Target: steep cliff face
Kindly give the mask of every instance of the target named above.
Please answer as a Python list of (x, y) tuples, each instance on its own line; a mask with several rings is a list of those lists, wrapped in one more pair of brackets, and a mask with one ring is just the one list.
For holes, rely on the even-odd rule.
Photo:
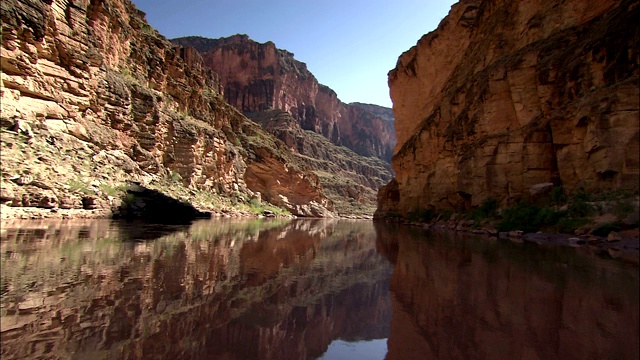
[[(320, 183), (340, 214), (371, 215), (376, 209), (376, 191), (393, 177), (388, 163), (395, 140), (393, 129), (393, 115), (390, 110), (376, 105), (360, 104), (343, 104), (331, 89), (319, 84), (303, 63), (296, 61), (291, 53), (278, 49), (270, 42), (261, 44), (251, 40), (245, 35), (237, 35), (228, 38), (214, 39), (191, 37), (172, 40), (177, 44), (194, 47), (203, 55), (205, 63), (220, 76), (220, 89), (226, 100), (262, 126), (266, 130), (287, 144), (301, 162), (306, 163), (318, 175)], [(268, 188), (278, 183), (273, 180)], [(314, 133), (322, 135), (322, 139)]]
[(292, 53), (279, 49), (271, 42), (261, 44), (250, 39), (245, 35), (236, 35), (231, 37), (218, 39), (210, 39), (199, 37), (188, 37), (171, 40), (183, 46), (193, 46), (202, 54), (205, 64), (220, 75), (220, 86), (226, 100), (232, 105), (244, 113), (263, 111), (269, 109), (278, 109), (291, 113), (304, 129), (320, 133), (337, 145), (344, 145), (359, 154), (389, 160), (395, 143), (393, 123), (370, 112), (365, 108), (342, 103), (333, 90), (320, 84), (303, 63), (295, 60)]
[(2, 154), (2, 202), (17, 206), (82, 207), (88, 197), (86, 187), (93, 194), (90, 203), (102, 208), (112, 206), (105, 187), (126, 179), (150, 183), (168, 177), (180, 179), (190, 189), (227, 194), (238, 193), (252, 196), (255, 190), (246, 184), (260, 180), (269, 181), (271, 174), (253, 170), (266, 164), (279, 173), (279, 181), (283, 184), (278, 193), (270, 194), (264, 199), (289, 208), (296, 215), (328, 216), (331, 205), (323, 195), (316, 179), (302, 167), (294, 168), (286, 165), (289, 156), (283, 144), (270, 136), (224, 101), (217, 91), (219, 85), (216, 74), (207, 68), (196, 50), (175, 46), (148, 25), (143, 14), (127, 0), (62, 1), (8, 0), (2, 2)]
[(466, 0), (457, 3), (436, 30), (426, 35), (410, 50), (400, 56), (396, 68), (389, 73), (389, 82), (396, 118), (397, 143), (392, 162), (397, 177), (379, 193), (379, 216), (392, 212), (403, 214), (428, 207), (469, 208), (489, 198), (497, 199), (504, 205), (526, 198), (532, 185), (549, 181), (571, 192), (580, 188), (594, 192), (615, 189), (638, 190), (639, 162), (639, 94), (638, 89), (639, 29), (636, 22), (640, 8), (636, 0), (567, 1), (559, 2), (530, 1)]
[(378, 105), (354, 102), (349, 104), (349, 105), (361, 108), (368, 112), (373, 114), (388, 122), (393, 123), (395, 119), (394, 116), (393, 110), (389, 108)]

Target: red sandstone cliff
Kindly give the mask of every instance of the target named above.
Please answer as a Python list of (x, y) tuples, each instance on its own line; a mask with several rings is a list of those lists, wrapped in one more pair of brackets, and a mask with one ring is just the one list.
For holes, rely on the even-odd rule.
[(217, 76), (206, 67), (197, 51), (173, 45), (147, 24), (144, 14), (126, 0), (61, 1), (2, 0), (1, 94), (2, 106), (2, 192), (0, 200), (12, 206), (33, 206), (81, 208), (88, 203), (95, 207), (112, 207), (108, 189), (125, 180), (153, 183), (168, 178), (180, 180), (192, 192), (217, 193), (250, 197), (257, 189), (247, 185), (276, 180), (281, 186), (262, 197), (299, 215), (330, 216), (331, 204), (322, 193), (317, 177), (292, 158), (282, 142), (272, 137), (225, 102), (217, 91), (219, 87)]
[(418, 44), (400, 56), (396, 68), (389, 73), (389, 82), (396, 122), (397, 143), (392, 162), (396, 178), (379, 193), (379, 216), (392, 212), (402, 214), (429, 207), (469, 208), (489, 198), (498, 199), (504, 205), (526, 198), (532, 185), (549, 181), (570, 192), (582, 188), (595, 192), (614, 189), (638, 190), (639, 162), (639, 29), (637, 23), (640, 7), (637, 0), (564, 1), (560, 2), (487, 0), (463, 0), (453, 6), (449, 14), (434, 31), (422, 37)]
[(279, 109), (291, 113), (305, 130), (310, 130), (322, 134), (337, 145), (343, 145), (364, 156), (374, 156), (389, 161), (395, 141), (392, 121), (388, 121), (388, 117), (376, 115), (365, 107), (342, 103), (333, 90), (319, 83), (307, 69), (305, 64), (294, 59), (293, 54), (285, 50), (278, 49), (273, 42), (259, 43), (252, 40), (246, 35), (237, 35), (226, 38), (212, 39), (197, 37), (188, 37), (171, 40), (183, 46), (192, 46), (202, 53), (205, 64), (215, 71), (220, 76), (221, 90), (229, 103), (244, 113), (258, 112), (270, 109)]

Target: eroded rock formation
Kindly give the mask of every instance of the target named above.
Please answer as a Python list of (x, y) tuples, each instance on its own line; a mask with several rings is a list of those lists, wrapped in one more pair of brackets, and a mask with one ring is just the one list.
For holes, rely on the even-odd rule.
[(294, 59), (293, 54), (285, 50), (278, 49), (273, 42), (259, 43), (252, 40), (246, 35), (237, 35), (226, 38), (212, 39), (197, 37), (188, 37), (171, 40), (183, 46), (193, 46), (202, 54), (205, 64), (219, 74), (221, 91), (228, 102), (244, 113), (256, 112), (272, 109), (279, 109), (290, 113), (300, 124), (303, 129), (320, 133), (337, 145), (346, 146), (362, 156), (373, 156), (389, 161), (395, 142), (393, 122), (389, 121), (388, 114), (380, 116), (357, 104), (345, 104), (340, 101), (334, 91), (318, 82), (303, 63)]
[(640, 7), (637, 0), (567, 1), (562, 2), (465, 0), (455, 4), (436, 30), (422, 37), (415, 47), (401, 55), (395, 68), (389, 74), (389, 82), (396, 118), (397, 143), (392, 162), (397, 177), (380, 192), (378, 217), (392, 212), (402, 215), (429, 207), (468, 208), (493, 197), (506, 205), (527, 197), (532, 185), (549, 182), (570, 192), (581, 188), (594, 192), (616, 189), (637, 190), (639, 173), (639, 29), (637, 23)]
[(378, 189), (392, 179), (388, 163), (380, 159), (372, 157), (364, 157), (345, 147), (337, 146), (321, 135), (310, 131), (303, 130), (295, 119), (289, 113), (276, 109), (248, 114), (250, 118), (259, 124), (268, 132), (284, 142), (299, 163), (305, 163), (316, 174), (325, 194), (333, 202), (336, 212), (342, 215), (357, 214), (370, 216), (375, 212), (376, 194)]
[(217, 76), (206, 67), (196, 49), (175, 46), (149, 26), (144, 15), (127, 0), (56, 1), (8, 0), (2, 2), (2, 155), (2, 202), (16, 206), (79, 207), (88, 202), (97, 207), (107, 208), (115, 206), (106, 188), (125, 180), (134, 180), (145, 184), (169, 177), (176, 179), (193, 190), (215, 193), (252, 195), (255, 190), (246, 184), (271, 180), (272, 173), (253, 171), (256, 167), (269, 166), (277, 174), (282, 187), (262, 198), (299, 215), (324, 216), (330, 214), (331, 204), (322, 194), (315, 177), (301, 166), (294, 169), (290, 166), (286, 147), (225, 102), (219, 94)]

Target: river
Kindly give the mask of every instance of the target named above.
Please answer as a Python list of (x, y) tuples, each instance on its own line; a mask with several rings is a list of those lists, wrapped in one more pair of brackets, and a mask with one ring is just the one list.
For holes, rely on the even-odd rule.
[(582, 253), (573, 248), (544, 247), (459, 234), (435, 233), (404, 226), (345, 220), (231, 220), (213, 219), (182, 226), (168, 226), (106, 220), (3, 221), (1, 232), (1, 359), (379, 359), (637, 359), (639, 355), (639, 267)]

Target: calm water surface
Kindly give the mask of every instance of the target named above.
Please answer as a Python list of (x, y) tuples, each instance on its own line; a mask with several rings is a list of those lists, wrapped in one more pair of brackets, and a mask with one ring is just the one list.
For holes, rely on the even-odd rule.
[(329, 220), (211, 220), (196, 222), (189, 226), (163, 226), (101, 220), (47, 221), (2, 221), (1, 240), (1, 359), (407, 359), (637, 359), (639, 354), (639, 268), (579, 253), (573, 248), (544, 248), (476, 237), (428, 233), (422, 230), (363, 221)]

